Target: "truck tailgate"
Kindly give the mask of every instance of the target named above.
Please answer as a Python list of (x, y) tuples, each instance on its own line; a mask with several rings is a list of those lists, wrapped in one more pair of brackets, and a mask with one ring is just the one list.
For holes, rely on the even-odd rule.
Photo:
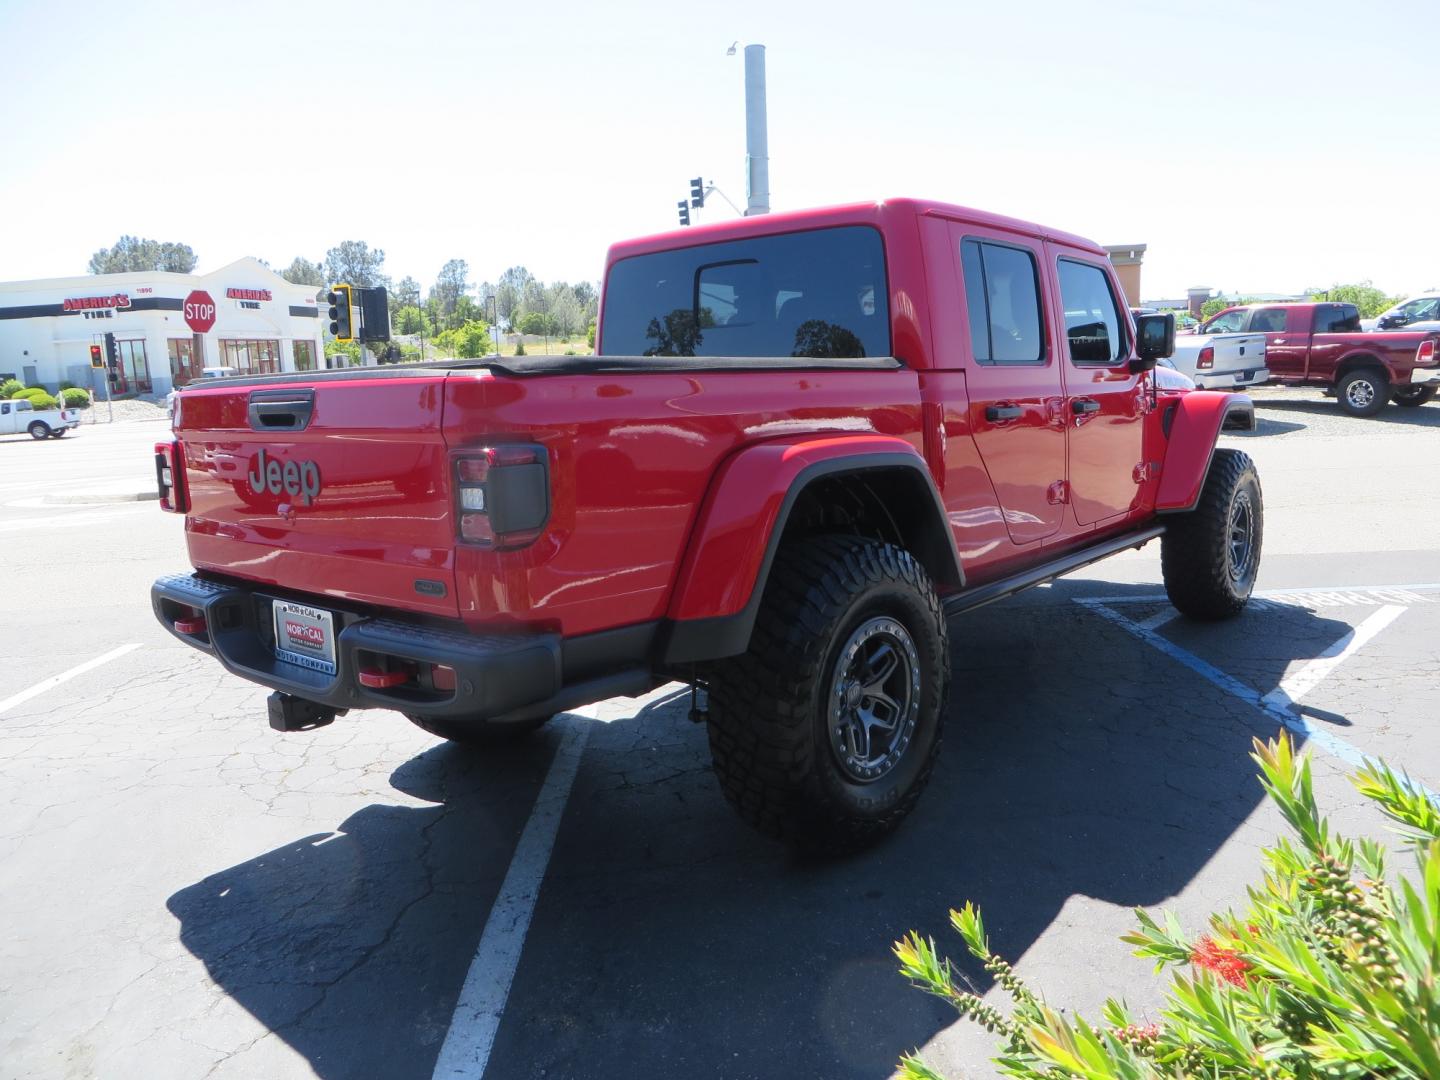
[(411, 377), (302, 382), (187, 389), (179, 396), (176, 432), (182, 443), (191, 503), (187, 524), (188, 550), (195, 567), (303, 592), (431, 614), (455, 616), (454, 558), (455, 528), (448, 453), (442, 433), (443, 371)]
[(1265, 365), (1267, 337), (1264, 333), (1212, 334), (1203, 340), (1214, 346), (1214, 363), (1209, 375), (1250, 372)]

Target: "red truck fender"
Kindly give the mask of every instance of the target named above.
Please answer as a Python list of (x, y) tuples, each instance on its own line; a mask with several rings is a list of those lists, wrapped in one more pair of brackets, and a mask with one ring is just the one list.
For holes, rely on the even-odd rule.
[(833, 479), (881, 484), (873, 492), (883, 503), (888, 532), (924, 565), (942, 592), (963, 587), (963, 571), (941, 499), (923, 458), (909, 442), (885, 435), (809, 435), (763, 442), (742, 448), (722, 463), (708, 489), (682, 561), (668, 610), (668, 633), (661, 652), (666, 665), (733, 656), (746, 650), (772, 560), (799, 498), (815, 483)]
[(1156, 513), (1172, 513), (1190, 511), (1198, 503), (1221, 430), (1255, 430), (1254, 404), (1248, 396), (1223, 392), (1197, 390), (1181, 394), (1172, 405), (1167, 405), (1162, 414), (1162, 422), (1168, 441), (1156, 498)]

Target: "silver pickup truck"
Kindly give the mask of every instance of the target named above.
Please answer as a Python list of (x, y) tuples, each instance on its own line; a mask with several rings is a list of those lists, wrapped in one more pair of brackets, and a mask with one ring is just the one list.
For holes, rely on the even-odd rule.
[(65, 435), (70, 428), (78, 425), (80, 421), (80, 411), (57, 408), (36, 410), (30, 400), (21, 398), (0, 401), (0, 435), (28, 432), (34, 439), (57, 438)]
[[(1198, 331), (1177, 333), (1174, 352), (1170, 358), (1175, 369), (1190, 377), (1201, 390), (1232, 390), (1262, 385), (1271, 378), (1266, 362), (1267, 336), (1263, 333), (1217, 332), (1207, 333)], [(1133, 314), (1149, 314), (1153, 309), (1132, 309)]]

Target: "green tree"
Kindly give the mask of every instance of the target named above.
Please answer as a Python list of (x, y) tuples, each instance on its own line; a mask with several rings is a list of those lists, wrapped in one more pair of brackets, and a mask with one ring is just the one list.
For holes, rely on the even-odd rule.
[(392, 327), (395, 334), (408, 335), (424, 335), (430, 333), (430, 328), (423, 312), (418, 306), (409, 305), (398, 308), (392, 316)]
[(567, 339), (580, 331), (585, 324), (585, 312), (572, 287), (563, 283), (558, 283), (549, 293), (547, 311), (552, 332), (561, 337)]
[(371, 250), (366, 242), (347, 240), (326, 252), (325, 273), (329, 284), (344, 283), (359, 286), (384, 286), (390, 283), (383, 271), (385, 252), (379, 248)]
[(469, 286), (468, 279), (468, 265), (464, 259), (451, 259), (442, 267), (430, 292), (430, 296), (437, 304), (440, 314), (440, 322), (448, 329), (458, 328), (466, 321), (457, 315), (456, 310), (459, 300), (466, 295)]
[(1317, 301), (1354, 304), (1362, 318), (1373, 318), (1401, 301), (1403, 297), (1390, 297), (1367, 280), (1358, 283), (1350, 284), (1337, 284), (1328, 289), (1314, 294), (1313, 298)]
[(515, 326), (519, 333), (533, 335), (542, 335), (549, 332), (549, 326), (545, 315), (539, 311), (527, 311), (521, 314)]
[(485, 355), (493, 350), (487, 326), (483, 321), (475, 320), (465, 324), (456, 331), (455, 347), (457, 355), (463, 358), (473, 358)]
[(141, 271), (160, 271), (180, 273), (191, 273), (196, 265), (196, 257), (189, 245), (173, 242), (161, 242), (123, 234), (113, 247), (99, 249), (90, 259), (88, 269), (91, 274), (104, 274)]
[(281, 276), (286, 280), (292, 283), (323, 287), (327, 284), (322, 266), (298, 255), (287, 268), (281, 272)]
[(407, 275), (394, 285), (389, 294), (392, 306), (397, 309), (405, 307), (414, 307), (418, 308), (421, 302), (421, 288), (418, 282), (411, 276)]

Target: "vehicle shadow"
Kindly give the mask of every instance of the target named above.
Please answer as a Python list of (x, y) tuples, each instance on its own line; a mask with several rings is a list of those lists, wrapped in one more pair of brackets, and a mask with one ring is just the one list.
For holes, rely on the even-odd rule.
[(1440, 428), (1440, 403), (1433, 402), (1418, 406), (1402, 406), (1392, 403), (1373, 416), (1351, 418), (1342, 413), (1333, 399), (1317, 397), (1313, 400), (1271, 399), (1258, 396), (1254, 398), (1258, 413), (1262, 410), (1272, 410), (1300, 415), (1315, 415), (1338, 416), (1344, 419), (1352, 419), (1357, 423), (1382, 423), (1409, 427)]
[(1309, 426), (1305, 423), (1277, 420), (1260, 414), (1257, 409), (1256, 425), (1253, 431), (1227, 431), (1225, 435), (1243, 439), (1287, 434), (1297, 431), (1303, 431)]
[[(1248, 754), (1251, 734), (1273, 733), (1274, 723), (1072, 600), (1084, 596), (1154, 595), (1155, 587), (1074, 581), (976, 612), (951, 624), (955, 679), (944, 753), (916, 815), (886, 844), (835, 863), (801, 860), (746, 829), (727, 808), (710, 771), (704, 728), (686, 722), (687, 694), (592, 729), (486, 1076), (566, 1078), (813, 1076), (887, 1078), (899, 1054), (955, 1023), (953, 1011), (903, 984), (888, 945), (908, 928), (934, 935), (958, 961), (964, 949), (945, 923), (946, 910), (969, 899), (983, 906), (996, 949), (1019, 959), (1075, 896), (1123, 906), (1160, 904), (1183, 890), (1262, 798)], [(169, 898), (184, 944), (205, 963), (215, 983), (303, 1056), (320, 1078), (430, 1076), (469, 962), (552, 751), (553, 732), (533, 745), (497, 755), (437, 747), (400, 766), (391, 782), (436, 807), (369, 806), (340, 823), (334, 836), (307, 837), (212, 875)], [(1320, 654), (1349, 628), (1301, 609), (1261, 606), (1228, 624), (1173, 623), (1166, 632), (1263, 692), (1275, 687), (1291, 662)], [(985, 974), (968, 962), (963, 970), (982, 988)]]

